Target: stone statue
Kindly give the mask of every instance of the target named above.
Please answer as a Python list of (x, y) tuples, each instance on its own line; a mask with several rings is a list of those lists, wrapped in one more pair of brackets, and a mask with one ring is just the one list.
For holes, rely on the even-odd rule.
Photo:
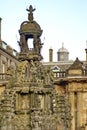
[(43, 43), (41, 43), (41, 39), (39, 38), (38, 37), (39, 49), (39, 55), (41, 52), (41, 50)]
[(39, 55), (41, 52), (41, 50), (43, 43), (41, 43), (41, 39), (36, 37), (38, 36), (36, 35), (34, 35), (34, 41), (33, 41), (35, 52), (37, 52)]
[(39, 44), (38, 40), (37, 35), (34, 35), (34, 41), (33, 39), (34, 49), (36, 53), (39, 53)]
[(28, 52), (28, 47), (27, 43), (25, 39), (25, 36), (23, 35), (21, 35), (20, 40), (20, 42), (18, 42), (21, 49), (21, 52)]

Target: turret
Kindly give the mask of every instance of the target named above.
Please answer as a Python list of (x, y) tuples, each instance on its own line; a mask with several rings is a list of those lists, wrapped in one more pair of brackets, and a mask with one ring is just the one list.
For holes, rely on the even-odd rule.
[(86, 70), (87, 68), (87, 48), (85, 49), (86, 55)]
[[(33, 12), (36, 10), (34, 9), (33, 8), (31, 4), (29, 7), (29, 9), (25, 9), (29, 12), (28, 15), (28, 21), (21, 22), (23, 23), (20, 25), (19, 33), (20, 35), (20, 39), (19, 43), (20, 49), (19, 60), (35, 60), (33, 61), (37, 60), (40, 61), (42, 58), (41, 53), (41, 49), (43, 44), (41, 42), (40, 36), (42, 35), (42, 31), (40, 25), (35, 21), (33, 17)], [(31, 43), (33, 47), (34, 48), (30, 48), (30, 42), (32, 39), (32, 43)]]
[(64, 47), (64, 43), (62, 43), (62, 47), (58, 50), (57, 55), (57, 60), (60, 61), (68, 61), (69, 59), (69, 53), (67, 49), (65, 48)]

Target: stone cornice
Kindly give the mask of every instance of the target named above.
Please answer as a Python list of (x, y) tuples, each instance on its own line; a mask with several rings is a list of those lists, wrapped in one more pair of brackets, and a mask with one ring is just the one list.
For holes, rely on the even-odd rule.
[(71, 82), (81, 82), (79, 83), (83, 82), (87, 83), (87, 76), (75, 76), (73, 77), (69, 77), (63, 78), (56, 80), (55, 79), (54, 85), (65, 84), (63, 83), (67, 84)]

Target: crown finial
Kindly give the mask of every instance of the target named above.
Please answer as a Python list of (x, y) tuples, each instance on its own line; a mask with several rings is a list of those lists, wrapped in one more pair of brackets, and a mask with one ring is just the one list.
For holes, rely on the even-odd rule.
[(31, 23), (33, 20), (33, 13), (36, 9), (32, 7), (32, 4), (31, 6), (30, 4), (29, 9), (25, 9), (29, 12), (28, 17), (28, 19)]

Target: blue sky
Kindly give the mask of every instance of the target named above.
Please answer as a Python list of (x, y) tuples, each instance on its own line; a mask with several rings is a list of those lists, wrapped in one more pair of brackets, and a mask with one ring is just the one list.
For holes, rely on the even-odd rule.
[[(40, 25), (43, 31), (42, 37), (41, 38), (44, 43), (43, 49), (42, 50), (42, 54), (44, 58), (44, 61), (49, 61), (49, 48), (53, 48), (53, 60), (56, 61), (57, 61), (57, 53), (58, 49), (62, 47), (62, 42), (64, 43), (64, 47), (68, 49), (69, 53), (69, 59), (71, 60), (75, 60), (77, 56), (80, 60), (85, 60), (86, 56), (85, 57), (85, 52), (87, 36), (87, 0), (0, 0), (0, 16), (2, 19), (2, 39), (10, 45), (17, 50), (19, 49), (17, 42), (17, 39), (19, 39), (19, 35), (18, 31), (20, 27), (20, 25), (23, 21), (27, 20), (28, 14), (27, 16), (28, 12), (26, 11), (26, 7), (27, 9), (31, 3), (35, 9), (36, 7), (36, 11), (34, 13), (34, 18)], [(45, 40), (44, 38), (45, 36)]]

